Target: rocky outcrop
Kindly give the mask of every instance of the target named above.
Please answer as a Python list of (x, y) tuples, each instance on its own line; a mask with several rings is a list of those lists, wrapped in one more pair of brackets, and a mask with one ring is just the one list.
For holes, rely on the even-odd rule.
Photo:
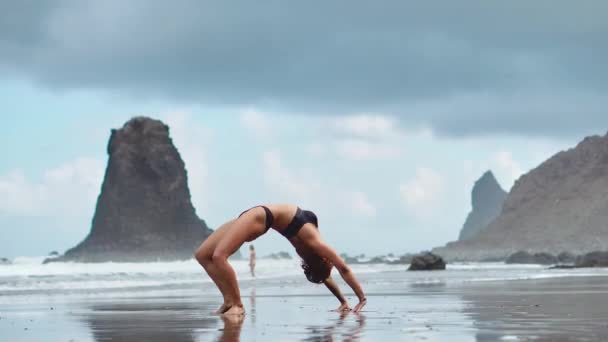
[(362, 255), (358, 257), (356, 256), (349, 256), (348, 254), (344, 253), (343, 253), (339, 256), (348, 264), (360, 264), (360, 257), (362, 257)]
[(407, 254), (401, 255), (398, 259), (394, 260), (387, 260), (387, 264), (391, 264), (395, 265), (398, 264), (400, 265), (411, 264), (414, 255), (409, 253)]
[(408, 269), (408, 271), (429, 270), (445, 270), (446, 264), (442, 257), (429, 252), (426, 252), (421, 254), (414, 256)]
[(7, 258), (2, 257), (1, 259), (0, 257), (0, 265), (9, 265), (13, 263)]
[(86, 262), (127, 261), (131, 262), (184, 259), (191, 258), (195, 249), (211, 232), (203, 220), (199, 219), (191, 202), (185, 166), (169, 135), (169, 127), (160, 121), (142, 117), (130, 119), (121, 129), (112, 130), (107, 149), (109, 157), (101, 192), (98, 198), (90, 233), (83, 241), (60, 257), (51, 259), (51, 261), (73, 261)]
[(459, 236), (459, 240), (464, 240), (472, 238), (487, 227), (500, 213), (503, 204), (507, 194), (500, 186), (491, 171), (487, 171), (482, 176), (473, 186), (471, 199), (472, 205), (472, 210), (468, 215)]
[(273, 253), (264, 257), (267, 259), (272, 259), (279, 260), (284, 259), (282, 260), (288, 259), (292, 259), (292, 257), (289, 253), (284, 251), (280, 251), (280, 252)]
[(384, 256), (374, 256), (369, 260), (364, 263), (371, 264), (379, 264), (388, 263), (388, 259)]
[(581, 256), (577, 258), (575, 266), (578, 267), (608, 267), (608, 251), (594, 251)]
[(608, 250), (608, 136), (592, 136), (585, 139), (574, 148), (557, 154), (518, 179), (505, 200), (501, 213), (488, 227), (471, 239), (453, 242), (433, 250), (450, 260), (480, 260), (494, 258), (504, 258), (519, 250), (526, 250), (556, 254), (566, 250), (577, 255), (597, 250)]
[(380, 255), (368, 258), (363, 254), (353, 257), (343, 253), (340, 255), (347, 264), (389, 264), (393, 265), (410, 264), (411, 261), (414, 255), (407, 253), (401, 256), (397, 257), (394, 254), (390, 253), (386, 255)]
[(557, 257), (548, 253), (538, 253), (532, 254), (526, 251), (518, 251), (508, 257), (505, 261), (505, 263), (510, 264), (530, 264), (551, 265), (556, 264), (559, 262)]
[(557, 256), (559, 263), (564, 264), (571, 264), (575, 263), (577, 257), (573, 254), (568, 252), (562, 252)]
[(510, 255), (505, 261), (505, 263), (510, 264), (534, 264), (534, 257), (532, 254), (525, 251), (519, 251)]
[(535, 259), (537, 264), (546, 265), (551, 265), (559, 263), (559, 262), (558, 258), (554, 255), (544, 252), (540, 252), (542, 253), (535, 253), (534, 256)]

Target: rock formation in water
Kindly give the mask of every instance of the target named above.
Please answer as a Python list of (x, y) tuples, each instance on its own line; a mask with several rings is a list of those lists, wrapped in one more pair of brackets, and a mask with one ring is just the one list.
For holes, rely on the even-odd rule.
[(500, 214), (488, 227), (471, 239), (453, 242), (433, 250), (450, 260), (478, 260), (504, 258), (517, 251), (522, 250), (534, 253), (547, 252), (555, 255), (565, 251), (578, 255), (597, 250), (608, 250), (608, 136), (593, 136), (586, 138), (574, 148), (558, 153), (517, 180), (507, 197)]
[(424, 252), (418, 255), (417, 255), (412, 258), (411, 263), (407, 271), (433, 270), (445, 270), (446, 264), (442, 257), (429, 252)]
[(485, 228), (499, 215), (506, 197), (507, 193), (502, 189), (491, 171), (487, 171), (482, 176), (473, 186), (471, 199), (472, 205), (472, 210), (468, 215), (463, 227), (460, 233), (459, 240), (464, 240), (472, 238)]
[(273, 253), (268, 255), (263, 258), (266, 259), (272, 259), (276, 260), (287, 259), (292, 259), (292, 257), (289, 253), (284, 251), (280, 251), (280, 252)]
[(608, 251), (594, 251), (581, 256), (577, 258), (576, 263), (576, 267), (608, 267)]
[(568, 252), (562, 252), (557, 256), (559, 263), (564, 264), (574, 264), (576, 260), (576, 255), (573, 254)]
[(175, 260), (191, 258), (195, 249), (211, 232), (203, 220), (199, 219), (191, 202), (185, 166), (169, 135), (169, 127), (160, 121), (142, 117), (130, 119), (121, 129), (112, 130), (107, 149), (109, 158), (101, 191), (98, 199), (90, 233), (83, 241), (63, 255), (49, 261), (76, 261), (83, 262), (126, 261), (134, 262), (164, 260)]
[(368, 258), (363, 254), (354, 257), (349, 255), (345, 253), (339, 254), (347, 264), (391, 264), (395, 265), (402, 264), (410, 264), (412, 259), (415, 255), (407, 253), (403, 255), (398, 257), (391, 253), (387, 255), (380, 255)]
[(530, 264), (551, 265), (558, 264), (559, 262), (558, 258), (552, 254), (546, 253), (537, 253), (533, 254), (526, 251), (518, 251), (518, 252), (511, 254), (505, 261), (506, 264)]

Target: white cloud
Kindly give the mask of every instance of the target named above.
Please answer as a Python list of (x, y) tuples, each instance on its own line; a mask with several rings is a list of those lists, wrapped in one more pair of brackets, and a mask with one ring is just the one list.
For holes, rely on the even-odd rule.
[(170, 128), (170, 135), (184, 162), (187, 171), (188, 179), (188, 185), (190, 190), (192, 202), (195, 208), (202, 211), (206, 211), (208, 206), (208, 190), (207, 186), (208, 174), (208, 166), (207, 149), (212, 139), (212, 131), (208, 128), (194, 121), (191, 114), (187, 112), (172, 112), (163, 115), (163, 120)]
[(239, 118), (241, 125), (245, 127), (248, 131), (252, 133), (255, 138), (259, 140), (263, 140), (267, 139), (272, 136), (271, 124), (269, 119), (267, 115), (254, 109), (250, 108), (245, 110), (240, 114)]
[(400, 184), (399, 190), (403, 202), (409, 212), (418, 218), (426, 218), (434, 212), (437, 212), (438, 204), (444, 191), (445, 182), (443, 177), (435, 171), (429, 168), (419, 167), (416, 171), (414, 178), (406, 182)]
[(394, 118), (378, 114), (357, 114), (355, 115), (340, 117), (332, 119), (332, 126), (336, 131), (363, 138), (387, 138), (398, 134), (397, 126)]
[(349, 211), (356, 216), (367, 217), (375, 217), (377, 213), (376, 207), (370, 201), (366, 194), (360, 191), (354, 191), (345, 193), (346, 201), (349, 207)]
[(318, 142), (314, 142), (312, 143), (306, 144), (304, 148), (307, 155), (318, 158), (323, 157), (327, 154), (327, 148), (322, 144)]
[(266, 151), (263, 155), (264, 180), (270, 190), (276, 192), (287, 202), (296, 203), (304, 207), (317, 208), (323, 208), (323, 212), (338, 209), (347, 211), (352, 215), (360, 217), (372, 217), (376, 216), (377, 210), (374, 204), (371, 203), (366, 194), (360, 191), (355, 191), (342, 189), (338, 189), (327, 184), (323, 184), (316, 178), (302, 172), (297, 173), (284, 165), (280, 152), (276, 150)]
[[(97, 198), (100, 193), (105, 169), (106, 161), (92, 158), (82, 157), (44, 171), (39, 178), (29, 177), (20, 169), (15, 169), (0, 176), (0, 213), (13, 216), (64, 217), (92, 217)], [(189, 114), (185, 113), (170, 113), (165, 116), (164, 120), (170, 127), (171, 136), (180, 153), (188, 171), (188, 180), (193, 202), (196, 208), (205, 207), (206, 189), (206, 182), (208, 173), (205, 147), (208, 143), (210, 132), (204, 127), (193, 123)]]
[(36, 213), (37, 202), (43, 197), (43, 186), (39, 184), (33, 184), (27, 179), (22, 170), (16, 169), (0, 177), (0, 211), (6, 214), (29, 215)]
[(401, 151), (399, 147), (389, 143), (380, 142), (358, 139), (346, 139), (335, 142), (334, 147), (336, 154), (341, 157), (352, 160), (360, 161), (367, 160), (390, 159), (394, 159), (401, 156)]
[(271, 189), (276, 190), (286, 197), (285, 200), (289, 202), (300, 203), (304, 206), (319, 206), (318, 202), (321, 186), (308, 176), (302, 175), (297, 175), (283, 165), (281, 156), (279, 151), (274, 150), (272, 151), (266, 151), (263, 155), (264, 178), (266, 183)]
[(506, 190), (508, 191), (516, 180), (523, 174), (523, 170), (520, 164), (516, 161), (514, 159), (511, 152), (505, 151), (500, 151), (492, 157), (491, 164), (491, 169), (496, 171), (497, 178), (503, 180), (504, 184), (507, 186)]
[(403, 139), (406, 135), (400, 129), (395, 119), (391, 117), (379, 114), (354, 114), (356, 115), (334, 117), (330, 119), (320, 128), (328, 131), (325, 135), (334, 137), (334, 141), (329, 144), (329, 150), (337, 156), (348, 160), (361, 161), (387, 159), (398, 159), (402, 154)]
[[(463, 162), (463, 171), (464, 179), (463, 183), (465, 193), (469, 196), (474, 183), (481, 177), (483, 173), (489, 170), (492, 171), (501, 187), (508, 192), (511, 188), (513, 184), (524, 172), (524, 168), (513, 156), (511, 152), (502, 150), (493, 153), (486, 159), (475, 161), (468, 159)], [(550, 153), (546, 153), (543, 158), (547, 158)]]
[[(463, 177), (462, 186), (463, 194), (468, 198), (470, 198), (472, 189), (476, 180), (478, 180), (481, 176), (487, 169), (486, 167), (485, 171), (482, 166), (469, 159), (465, 159), (463, 162)], [(465, 202), (470, 204), (470, 201)], [(470, 209), (470, 206), (467, 208)]]
[(48, 216), (55, 217), (78, 216), (91, 216), (97, 196), (100, 191), (105, 165), (103, 161), (91, 158), (79, 158), (44, 172), (40, 181), (31, 180), (20, 170), (16, 169), (0, 177), (0, 211), (7, 215), (28, 216)]

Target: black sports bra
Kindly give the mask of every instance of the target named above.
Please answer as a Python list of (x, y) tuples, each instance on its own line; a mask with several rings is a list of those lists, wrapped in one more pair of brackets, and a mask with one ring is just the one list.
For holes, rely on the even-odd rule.
[(259, 205), (261, 206), (256, 206), (248, 209), (242, 212), (239, 216), (240, 217), (245, 213), (251, 210), (252, 209), (259, 207), (263, 208), (266, 214), (266, 218), (265, 223), (266, 231), (270, 228), (274, 222), (274, 217), (270, 209), (265, 206)]
[(302, 210), (298, 207), (296, 212), (292, 220), (286, 228), (280, 233), (288, 239), (289, 239), (295, 236), (303, 226), (304, 224), (309, 223), (313, 223), (318, 229), (318, 219), (316, 215), (311, 211), (306, 210)]

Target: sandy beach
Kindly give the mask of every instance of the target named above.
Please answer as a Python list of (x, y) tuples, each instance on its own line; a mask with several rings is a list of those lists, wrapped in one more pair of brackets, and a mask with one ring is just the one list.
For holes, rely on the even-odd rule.
[(247, 313), (242, 319), (226, 319), (210, 313), (220, 305), (218, 293), (209, 282), (193, 288), (180, 288), (159, 292), (140, 290), (106, 292), (100, 296), (94, 291), (65, 294), (24, 294), (0, 297), (0, 341), (282, 341), (591, 341), (608, 340), (608, 277), (602, 275), (519, 280), (507, 280), (451, 283), (433, 279), (441, 273), (418, 273), (415, 281), (411, 281), (412, 274), (404, 271), (385, 271), (376, 273), (365, 273), (360, 276), (370, 300), (363, 312), (342, 314), (329, 311), (338, 305), (323, 287), (309, 285), (300, 277), (248, 280), (241, 281), (243, 298)]

